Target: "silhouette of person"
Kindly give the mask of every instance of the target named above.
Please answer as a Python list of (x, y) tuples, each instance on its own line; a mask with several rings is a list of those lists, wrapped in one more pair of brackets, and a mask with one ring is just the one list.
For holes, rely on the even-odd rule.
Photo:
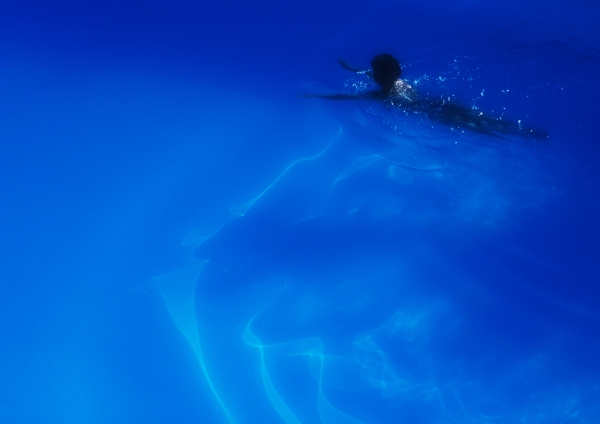
[(480, 111), (446, 99), (442, 97), (421, 96), (415, 88), (400, 78), (402, 73), (399, 61), (388, 53), (375, 56), (371, 63), (371, 70), (361, 70), (353, 67), (343, 60), (339, 60), (340, 65), (346, 70), (371, 77), (382, 89), (354, 94), (304, 94), (299, 97), (310, 97), (334, 100), (375, 100), (382, 101), (387, 108), (394, 107), (411, 112), (424, 115), (433, 121), (449, 126), (478, 133), (499, 137), (503, 135), (516, 135), (528, 138), (543, 140), (548, 137), (547, 132), (541, 129), (523, 126), (520, 122), (515, 122), (498, 117), (488, 116)]

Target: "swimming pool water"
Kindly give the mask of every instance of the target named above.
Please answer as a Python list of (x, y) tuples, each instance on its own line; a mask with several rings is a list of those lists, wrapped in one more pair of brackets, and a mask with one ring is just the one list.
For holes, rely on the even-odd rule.
[[(593, 423), (599, 421), (600, 200), (597, 101), (600, 91), (600, 9), (593, 1), (483, 2), (304, 1), (201, 4), (187, 1), (109, 2), (6, 2), (0, 13), (1, 160), (0, 351), (0, 421), (18, 423), (398, 423)], [(296, 96), (306, 93), (353, 93), (377, 88), (367, 77), (344, 71), (338, 58), (363, 69), (380, 52), (400, 58), (404, 78), (419, 90), (506, 119), (545, 129), (550, 135), (545, 141), (471, 133), (373, 102), (335, 102)]]

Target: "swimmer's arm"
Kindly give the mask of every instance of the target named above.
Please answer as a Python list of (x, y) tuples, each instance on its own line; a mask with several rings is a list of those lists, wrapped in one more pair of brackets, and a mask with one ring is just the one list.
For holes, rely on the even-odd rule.
[(370, 70), (362, 70), (351, 66), (345, 61), (340, 59), (339, 61), (338, 59), (339, 64), (346, 70), (356, 73), (361, 74), (363, 74), (369, 77), (372, 77), (372, 71)]
[(319, 98), (331, 100), (355, 100), (359, 99), (358, 95), (335, 94), (302, 94), (297, 96), (297, 97), (308, 98)]
[(301, 94), (296, 97), (311, 98), (319, 98), (331, 100), (382, 100), (386, 97), (379, 91), (372, 91), (356, 94)]
[(355, 68), (349, 65), (348, 62), (345, 61), (341, 59), (337, 61), (339, 62), (339, 64), (346, 70), (357, 73), (365, 72), (366, 71), (356, 68)]

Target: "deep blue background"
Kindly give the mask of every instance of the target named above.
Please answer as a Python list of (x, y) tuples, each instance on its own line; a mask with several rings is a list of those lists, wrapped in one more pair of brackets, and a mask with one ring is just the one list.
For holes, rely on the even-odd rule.
[[(599, 142), (600, 8), (593, 1), (407, 2), (224, 2), (206, 4), (183, 1), (25, 2), (3, 2), (0, 9), (0, 285), (0, 421), (17, 423), (226, 422), (246, 423), (299, 422), (305, 423), (596, 422), (600, 419), (599, 375), (600, 245)], [(347, 92), (356, 82), (370, 84), (339, 68), (339, 57), (365, 68), (373, 55), (384, 51), (401, 58), (405, 77), (423, 91), (445, 94), (470, 105), (547, 129), (551, 135), (545, 143), (462, 134), (370, 104), (350, 102), (344, 104), (294, 97), (302, 92)], [(266, 375), (281, 400), (267, 389)]]

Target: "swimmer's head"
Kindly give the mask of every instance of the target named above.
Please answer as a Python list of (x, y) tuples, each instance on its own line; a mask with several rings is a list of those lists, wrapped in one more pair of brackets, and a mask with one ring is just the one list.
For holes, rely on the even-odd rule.
[(381, 86), (382, 90), (385, 92), (389, 92), (393, 88), (394, 84), (399, 78), (401, 74), (400, 62), (389, 54), (381, 54), (383, 55), (378, 55), (372, 60), (371, 65), (373, 72), (373, 77), (376, 83)]

